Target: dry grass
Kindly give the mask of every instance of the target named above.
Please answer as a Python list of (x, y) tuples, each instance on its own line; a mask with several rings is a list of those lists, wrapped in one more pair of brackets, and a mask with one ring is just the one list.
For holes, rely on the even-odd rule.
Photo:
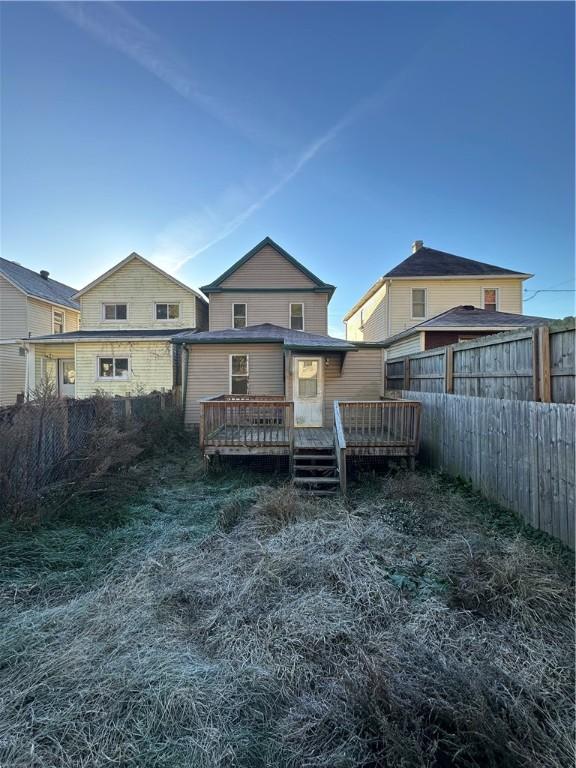
[[(0, 765), (18, 768), (120, 766), (124, 767), (361, 768), (472, 766), (562, 768), (573, 764), (572, 729), (572, 592), (568, 565), (553, 550), (519, 535), (498, 532), (482, 513), (482, 503), (430, 476), (401, 474), (355, 490), (350, 503), (307, 500), (290, 488), (251, 484), (250, 479), (186, 478), (185, 468), (176, 481), (168, 475), (145, 501), (146, 515), (129, 522), (125, 543), (90, 586), (71, 593), (34, 595), (14, 608), (9, 580), (3, 581), (4, 633), (1, 655)], [(202, 538), (209, 520), (216, 522), (212, 532)]]

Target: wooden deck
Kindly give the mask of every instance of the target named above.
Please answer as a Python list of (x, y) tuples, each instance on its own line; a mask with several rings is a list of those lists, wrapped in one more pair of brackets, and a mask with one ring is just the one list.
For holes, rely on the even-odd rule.
[(295, 428), (294, 447), (297, 449), (323, 449), (332, 448), (334, 444), (334, 439), (333, 430), (329, 428)]

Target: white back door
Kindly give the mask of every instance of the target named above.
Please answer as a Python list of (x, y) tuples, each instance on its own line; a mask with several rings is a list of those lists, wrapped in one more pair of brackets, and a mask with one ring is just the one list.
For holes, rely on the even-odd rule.
[(295, 357), (293, 372), (293, 394), (295, 427), (321, 427), (323, 423), (323, 379), (322, 358), (304, 357)]
[(74, 359), (59, 359), (59, 375), (58, 380), (60, 397), (66, 397), (75, 398), (75, 363)]

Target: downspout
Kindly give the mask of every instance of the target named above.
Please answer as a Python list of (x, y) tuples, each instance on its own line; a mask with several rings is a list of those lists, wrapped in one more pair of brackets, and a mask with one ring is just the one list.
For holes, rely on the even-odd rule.
[(184, 342), (182, 352), (182, 394), (181, 392), (182, 401), (183, 421), (186, 422), (186, 402), (188, 378), (189, 351), (187, 346)]

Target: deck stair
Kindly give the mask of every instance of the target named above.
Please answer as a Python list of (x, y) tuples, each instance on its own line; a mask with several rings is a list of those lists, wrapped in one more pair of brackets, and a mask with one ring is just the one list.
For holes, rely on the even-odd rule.
[(340, 480), (338, 475), (337, 464), (334, 448), (330, 446), (319, 448), (313, 448), (307, 447), (295, 447), (293, 458), (293, 484), (303, 491), (314, 495), (329, 496), (338, 495), (340, 491)]

